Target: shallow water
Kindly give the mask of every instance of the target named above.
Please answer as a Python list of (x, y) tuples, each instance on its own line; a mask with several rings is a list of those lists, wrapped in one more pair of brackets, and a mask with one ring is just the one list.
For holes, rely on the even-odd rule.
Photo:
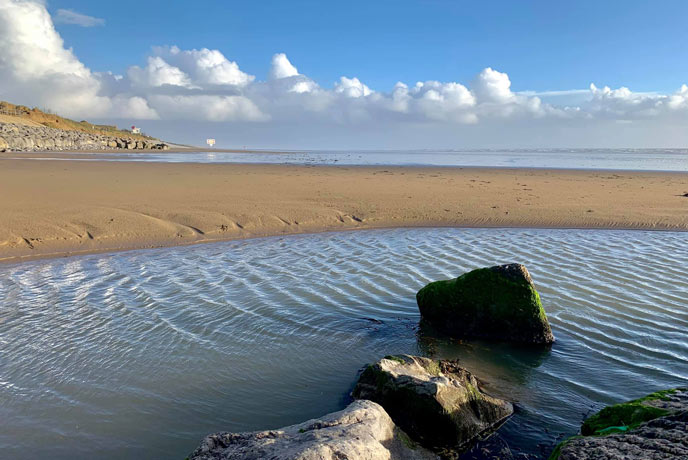
[[(360, 367), (388, 353), (411, 353), (457, 359), (484, 380), (488, 391), (517, 401), (518, 411), (491, 441), (508, 445), (512, 452), (543, 459), (561, 437), (575, 433), (585, 415), (607, 404), (688, 382), (687, 233), (624, 231), (491, 229), (399, 229), (282, 237), (51, 260), (0, 266), (0, 453), (9, 458), (184, 458), (208, 432), (223, 430), (239, 431), (273, 428), (306, 420), (344, 407)], [(431, 280), (453, 277), (472, 268), (516, 261), (527, 264), (540, 292), (557, 341), (549, 352), (482, 342), (454, 343), (420, 327), (414, 292)]]
[(688, 171), (688, 150), (684, 149), (519, 149), (513, 150), (420, 150), (398, 151), (294, 151), (282, 153), (266, 152), (242, 153), (211, 152), (173, 153), (133, 153), (111, 154), (84, 154), (82, 159), (92, 161), (133, 161), (158, 162), (302, 164), (346, 165), (449, 166), (526, 168), (593, 169), (664, 171)]

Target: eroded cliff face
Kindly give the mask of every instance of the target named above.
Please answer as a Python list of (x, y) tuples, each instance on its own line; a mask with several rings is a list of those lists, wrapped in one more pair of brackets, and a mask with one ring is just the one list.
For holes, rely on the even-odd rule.
[(99, 150), (112, 149), (135, 150), (151, 149), (156, 150), (168, 150), (169, 146), (156, 139), (148, 139), (144, 140), (115, 136), (92, 134), (74, 130), (64, 130), (40, 126), (34, 126), (5, 123), (0, 123), (0, 152), (7, 151), (49, 151), (72, 150)]

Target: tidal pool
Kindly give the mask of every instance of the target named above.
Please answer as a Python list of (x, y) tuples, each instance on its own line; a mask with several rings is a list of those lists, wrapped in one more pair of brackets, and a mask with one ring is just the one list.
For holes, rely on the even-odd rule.
[[(457, 359), (485, 382), (487, 391), (517, 401), (518, 412), (487, 442), (526, 458), (545, 458), (560, 438), (576, 433), (583, 417), (605, 405), (688, 382), (688, 254), (686, 233), (631, 231), (489, 229), (397, 229), (291, 236), (0, 265), (0, 452), (9, 458), (184, 458), (208, 432), (268, 429), (295, 423), (343, 408), (361, 367), (387, 354), (406, 353)], [(470, 269), (511, 262), (526, 263), (541, 295), (557, 341), (549, 351), (495, 343), (451, 341), (421, 327), (414, 293), (429, 281), (454, 277)], [(479, 448), (464, 457), (480, 458)]]

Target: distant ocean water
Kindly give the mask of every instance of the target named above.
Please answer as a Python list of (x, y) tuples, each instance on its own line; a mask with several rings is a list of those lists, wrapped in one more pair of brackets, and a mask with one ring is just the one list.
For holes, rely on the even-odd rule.
[(516, 149), (508, 150), (411, 150), (389, 151), (290, 151), (282, 153), (267, 152), (241, 153), (212, 152), (172, 153), (132, 153), (110, 154), (84, 154), (83, 159), (88, 160), (120, 161), (218, 163), (320, 164), (330, 165), (447, 166), (526, 168), (591, 169), (666, 171), (688, 171), (688, 149)]
[[(292, 424), (343, 408), (361, 367), (387, 354), (410, 353), (443, 358), (455, 358), (485, 381), (487, 391), (517, 401), (517, 412), (490, 441), (528, 458), (544, 459), (559, 440), (576, 432), (585, 416), (607, 404), (638, 397), (655, 390), (688, 384), (687, 234), (670, 232), (495, 229), (401, 229), (291, 236), (0, 265), (0, 457), (69, 459), (80, 458), (184, 458), (208, 432), (267, 429)], [(477, 341), (456, 342), (419, 327), (415, 292), (431, 280), (451, 278), (473, 268), (509, 262), (525, 263), (534, 277), (557, 340), (550, 351)], [(464, 458), (479, 458), (479, 448)]]

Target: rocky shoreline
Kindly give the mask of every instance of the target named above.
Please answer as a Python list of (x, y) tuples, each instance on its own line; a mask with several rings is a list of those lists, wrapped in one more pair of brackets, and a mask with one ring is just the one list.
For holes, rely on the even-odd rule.
[[(274, 460), (359, 460), (377, 458), (395, 459), (430, 458), (457, 459), (480, 437), (488, 436), (502, 425), (514, 412), (513, 403), (492, 396), (484, 392), (478, 379), (456, 362), (408, 355), (389, 355), (365, 367), (350, 396), (355, 400), (347, 409), (305, 423), (271, 431), (244, 433), (223, 432), (207, 436), (190, 456), (191, 460), (224, 460), (250, 458), (270, 458)], [(520, 331), (517, 336), (506, 335), (497, 327), (483, 338), (548, 346), (553, 340), (550, 327), (533, 282), (526, 268), (518, 263), (491, 268), (476, 270), (454, 280), (432, 283), (420, 291), (417, 300), (423, 319), (436, 325), (442, 322), (472, 324), (469, 328), (454, 327), (445, 332), (458, 338), (473, 337), (482, 322), (496, 321), (498, 326), (517, 320)], [(493, 308), (496, 300), (499, 308)]]
[[(354, 401), (344, 410), (299, 424), (274, 430), (244, 433), (221, 432), (207, 436), (188, 458), (194, 460), (269, 459), (278, 460), (449, 459), (458, 460), (476, 441), (491, 436), (514, 412), (514, 403), (485, 394), (479, 380), (455, 361), (438, 360), (408, 355), (389, 355), (363, 368), (351, 394)], [(549, 348), (554, 340), (544, 309), (529, 273), (522, 264), (510, 264), (471, 271), (453, 280), (432, 282), (418, 292), (417, 301), (423, 320), (441, 328), (445, 333), (460, 339), (473, 337)], [(579, 434), (560, 443), (549, 456), (550, 460), (671, 460), (688, 458), (688, 389), (680, 388), (653, 393), (643, 398), (608, 407), (585, 419)], [(484, 453), (484, 458), (515, 459), (508, 451)], [(516, 335), (509, 333), (509, 324), (518, 326)]]
[(119, 149), (123, 150), (169, 150), (169, 146), (157, 139), (125, 137), (121, 136), (111, 136), (92, 134), (74, 130), (65, 130), (41, 126), (35, 126), (7, 123), (0, 123), (0, 152), (26, 152), (49, 151), (86, 150), (90, 151)]

